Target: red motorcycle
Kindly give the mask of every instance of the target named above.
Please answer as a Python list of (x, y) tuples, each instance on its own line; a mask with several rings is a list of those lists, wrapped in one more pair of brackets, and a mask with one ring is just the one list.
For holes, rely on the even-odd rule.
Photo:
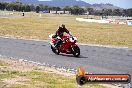
[[(57, 38), (52, 37), (55, 35), (53, 34), (49, 35), (49, 36), (51, 40), (50, 45), (51, 43), (51, 49), (55, 54), (59, 55), (61, 53), (69, 54), (73, 54), (75, 57), (79, 57), (80, 53), (80, 49), (76, 43), (77, 42), (77, 38), (75, 37), (66, 36), (62, 36), (60, 39), (59, 35)], [(61, 39), (63, 42), (62, 43), (58, 48), (54, 47), (54, 44), (58, 41), (56, 40)]]

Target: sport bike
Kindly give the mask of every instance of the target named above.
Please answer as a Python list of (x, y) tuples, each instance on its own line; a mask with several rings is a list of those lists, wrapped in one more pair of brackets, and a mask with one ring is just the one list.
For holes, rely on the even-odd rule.
[[(53, 52), (54, 53), (58, 55), (61, 53), (69, 54), (73, 54), (75, 57), (79, 57), (80, 53), (80, 49), (76, 43), (77, 42), (77, 38), (76, 37), (66, 36), (62, 36), (60, 39), (59, 35), (57, 38), (52, 37), (55, 35), (53, 34), (49, 35), (49, 36), (51, 40), (50, 45), (51, 45), (51, 49)], [(60, 47), (55, 47), (54, 45), (58, 40), (59, 38), (60, 40), (61, 38), (62, 42), (59, 46)]]

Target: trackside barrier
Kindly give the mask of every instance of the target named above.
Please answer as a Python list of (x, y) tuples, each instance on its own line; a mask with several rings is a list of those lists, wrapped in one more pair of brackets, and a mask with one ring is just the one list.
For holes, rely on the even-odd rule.
[(128, 25), (132, 25), (132, 21), (128, 21)]
[(112, 21), (111, 19), (105, 20), (101, 20), (89, 19), (77, 18), (76, 19), (77, 21), (86, 22), (92, 22), (99, 23), (103, 23), (116, 24), (121, 24), (128, 25), (132, 25), (132, 21)]
[(87, 22), (91, 22), (104, 23), (109, 23), (109, 20), (101, 20), (89, 19), (77, 18), (75, 19), (78, 21), (82, 21)]
[(110, 24), (128, 24), (128, 22), (126, 21), (123, 22), (119, 21), (109, 21)]

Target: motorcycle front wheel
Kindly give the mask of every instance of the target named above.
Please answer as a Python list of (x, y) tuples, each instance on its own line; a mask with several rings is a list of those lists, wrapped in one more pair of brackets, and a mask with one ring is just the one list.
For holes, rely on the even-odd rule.
[(72, 48), (73, 55), (76, 57), (79, 57), (80, 55), (80, 48), (77, 46), (76, 46)]
[(51, 49), (53, 52), (54, 53), (58, 55), (59, 55), (60, 51), (57, 49), (55, 49), (51, 44)]

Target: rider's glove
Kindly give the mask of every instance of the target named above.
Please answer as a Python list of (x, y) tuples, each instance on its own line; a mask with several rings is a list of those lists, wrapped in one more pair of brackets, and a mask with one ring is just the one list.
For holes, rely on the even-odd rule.
[(52, 38), (56, 38), (58, 36), (56, 34), (52, 36)]

